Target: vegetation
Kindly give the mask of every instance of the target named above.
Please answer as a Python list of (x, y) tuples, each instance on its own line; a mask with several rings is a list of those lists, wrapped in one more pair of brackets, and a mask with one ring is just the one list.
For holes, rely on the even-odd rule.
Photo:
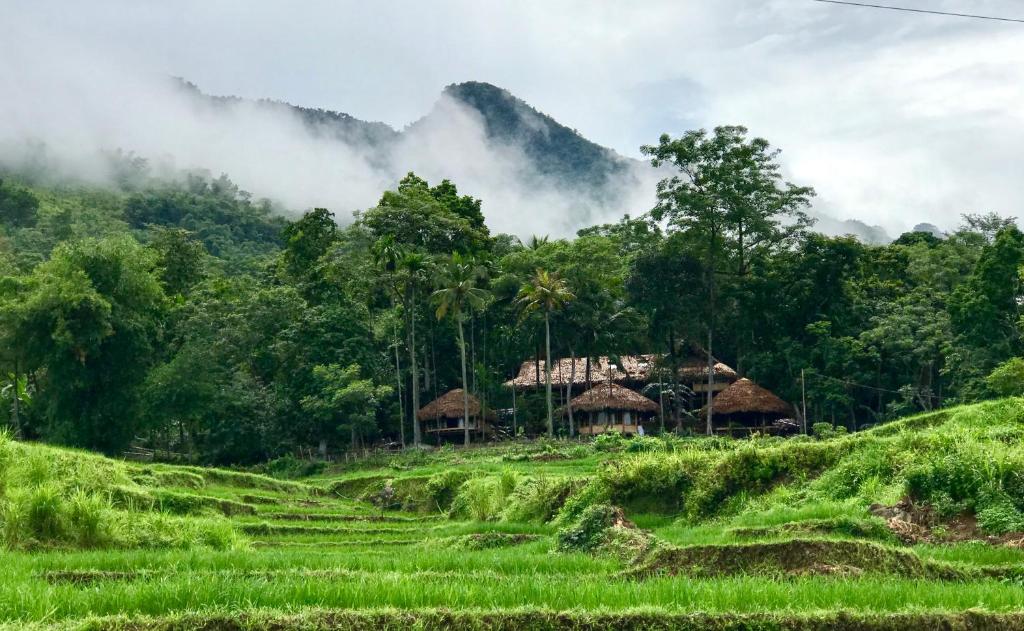
[[(644, 152), (673, 173), (659, 185), (659, 206), (641, 217), (582, 229), (573, 240), (491, 235), (479, 200), (411, 173), (345, 227), (325, 208), (286, 220), (221, 177), (185, 172), (169, 181), (152, 177), (145, 161), (123, 153), (109, 156), (117, 187), (98, 189), (29, 172), (5, 173), (0, 194), (0, 419), (11, 431), (0, 436), (0, 542), (9, 554), (0, 575), (0, 622), (94, 628), (272, 628), (286, 626), (577, 628), (614, 626), (756, 628), (1019, 627), (1024, 498), (1024, 403), (1023, 390), (1020, 312), (1024, 236), (1009, 219), (971, 215), (947, 238), (912, 232), (883, 247), (815, 234), (803, 213), (813, 190), (782, 181), (776, 151), (738, 126), (662, 138)], [(549, 361), (543, 390), (519, 396), (501, 385), (527, 359), (584, 358), (589, 382), (591, 357), (655, 352), (661, 427), (657, 436), (575, 439), (570, 405), (565, 424), (553, 412), (571, 393), (553, 391)], [(793, 403), (806, 391), (808, 436), (703, 437), (709, 426), (685, 410), (678, 368), (711, 344), (708, 361), (723, 360)], [(529, 436), (474, 447), (426, 449), (415, 415), (421, 403), (460, 386), (465, 444), (470, 442), (468, 397), (479, 401), (483, 418), (513, 407), (512, 428)], [(137, 464), (43, 444), (51, 443), (179, 464)], [(371, 444), (403, 448), (409, 435), (415, 448), (348, 458)]]
[[(564, 421), (553, 414), (567, 393), (536, 390), (516, 397), (501, 385), (526, 358), (612, 356), (639, 352), (662, 353), (653, 389), (664, 409), (660, 427), (683, 434), (705, 432), (707, 423), (676, 403), (688, 394), (666, 377), (697, 349), (704, 349), (792, 403), (806, 397), (808, 424), (819, 433), (861, 429), (916, 411), (1020, 393), (1019, 269), (1024, 260), (1024, 239), (1011, 220), (991, 215), (966, 215), (962, 228), (944, 238), (912, 232), (883, 247), (815, 234), (803, 212), (812, 190), (781, 181), (776, 151), (738, 126), (669, 137), (646, 149), (653, 161), (680, 173), (661, 182), (659, 206), (643, 217), (582, 229), (574, 240), (519, 239), (488, 233), (480, 200), (461, 194), (451, 181), (432, 185), (411, 173), (348, 226), (339, 227), (332, 212), (317, 208), (290, 222), (277, 217), (267, 202), (255, 202), (226, 178), (186, 172), (171, 182), (153, 177), (144, 159), (119, 153), (108, 156), (118, 188), (102, 190), (26, 172), (4, 174), (0, 197), (0, 418), (17, 436), (118, 453), (133, 445), (206, 464), (252, 464), (315, 450), (322, 455), (382, 442), (424, 442), (413, 416), (422, 403), (458, 386), (479, 399), (486, 413), (515, 407), (513, 418), (498, 419), (509, 433), (573, 435), (571, 407)], [(743, 178), (746, 198), (735, 197), (724, 182)], [(347, 387), (354, 388), (350, 406), (334, 405)]]
[[(645, 625), (651, 628), (895, 628), (900, 625), (1018, 628), (1021, 624), (1019, 590), (1024, 552), (1001, 533), (1004, 522), (980, 518), (995, 506), (1019, 521), (1022, 497), (1015, 485), (1024, 428), (1024, 399), (1009, 399), (906, 418), (873, 430), (820, 440), (657, 438), (582, 444), (566, 441), (399, 454), (372, 468), (338, 465), (300, 482), (198, 467), (131, 464), (64, 449), (4, 441), (3, 529), (7, 563), (0, 572), (0, 625), (46, 628), (279, 628), (283, 623), (330, 629), (357, 621), (374, 629), (416, 624), (426, 628), (577, 628), (581, 625)], [(912, 506), (913, 539), (895, 522), (877, 517), (878, 506)], [(950, 455), (951, 444), (961, 453), (994, 453), (992, 466)], [(394, 501), (383, 509), (371, 503), (385, 486), (394, 489)], [(563, 460), (520, 460), (518, 455), (563, 452)]]

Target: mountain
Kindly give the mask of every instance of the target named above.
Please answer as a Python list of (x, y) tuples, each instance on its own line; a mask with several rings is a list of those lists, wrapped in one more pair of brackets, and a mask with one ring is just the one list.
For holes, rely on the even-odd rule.
[[(489, 141), (518, 146), (531, 161), (536, 171), (568, 183), (583, 184), (600, 188), (613, 183), (617, 177), (627, 176), (630, 170), (642, 163), (621, 156), (614, 151), (586, 139), (576, 129), (571, 129), (519, 99), (506, 90), (485, 82), (465, 82), (447, 86), (441, 95), (462, 104), (478, 113), (482, 119)], [(429, 115), (413, 125), (411, 129), (429, 119)]]
[[(312, 139), (334, 141), (353, 150), (372, 172), (349, 176), (368, 185), (353, 208), (371, 205), (379, 192), (412, 170), (431, 181), (450, 178), (463, 190), (483, 200), (499, 230), (551, 232), (566, 236), (587, 225), (615, 220), (626, 213), (641, 214), (653, 206), (655, 183), (664, 173), (639, 160), (625, 157), (592, 141), (500, 87), (485, 82), (471, 81), (447, 85), (429, 112), (400, 131), (384, 123), (362, 120), (347, 113), (263, 99), (254, 101), (232, 96), (213, 96), (202, 93), (195, 85), (177, 78), (177, 84), (185, 95), (230, 117), (241, 108), (283, 114), (283, 118), (297, 117)], [(855, 220), (840, 220), (812, 212), (818, 219), (817, 230), (828, 235), (853, 235), (867, 243), (878, 244), (892, 241), (884, 229)], [(333, 200), (324, 204), (337, 206)]]

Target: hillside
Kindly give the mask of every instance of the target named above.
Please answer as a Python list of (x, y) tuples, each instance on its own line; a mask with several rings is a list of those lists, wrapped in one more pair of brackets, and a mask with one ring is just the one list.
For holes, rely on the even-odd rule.
[[(732, 628), (757, 629), (1024, 628), (1019, 595), (1024, 465), (1024, 401), (1010, 399), (913, 417), (859, 434), (814, 440), (601, 439), (589, 444), (546, 442), (397, 456), (330, 469), (300, 482), (221, 470), (115, 462), (80, 452), (3, 441), (3, 533), (11, 553), (0, 580), (19, 599), (0, 599), (0, 619), (20, 629), (27, 623), (96, 629), (193, 628), (239, 629), (302, 628), (532, 628)], [(93, 531), (121, 536), (82, 538), (86, 523), (98, 523)], [(573, 602), (573, 612), (553, 614)]]

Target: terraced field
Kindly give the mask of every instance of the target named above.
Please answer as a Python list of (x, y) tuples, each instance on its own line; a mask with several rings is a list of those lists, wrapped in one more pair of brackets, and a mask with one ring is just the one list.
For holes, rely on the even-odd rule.
[[(870, 499), (895, 506), (921, 462), (935, 456), (924, 443), (975, 426), (975, 441), (996, 437), (1015, 454), (1006, 429), (1021, 435), (1024, 403), (1011, 403), (908, 421), (905, 425), (831, 441), (738, 444), (703, 441), (634, 452), (628, 443), (599, 447), (552, 443), (398, 457), (380, 464), (330, 472), (298, 482), (205, 469), (121, 464), (146, 492), (163, 500), (158, 509), (229, 527), (236, 537), (213, 545), (110, 545), (81, 546), (32, 544), (5, 553), (0, 572), (0, 618), (8, 628), (199, 629), (369, 628), (374, 629), (676, 629), (793, 629), (1024, 628), (1024, 552), (1011, 534), (953, 534), (954, 522), (914, 523), (911, 537), (899, 530), (900, 521), (871, 514)], [(733, 480), (723, 464), (737, 458), (748, 475)], [(901, 463), (897, 455), (911, 444), (918, 459)], [(993, 443), (985, 457), (999, 462)]]

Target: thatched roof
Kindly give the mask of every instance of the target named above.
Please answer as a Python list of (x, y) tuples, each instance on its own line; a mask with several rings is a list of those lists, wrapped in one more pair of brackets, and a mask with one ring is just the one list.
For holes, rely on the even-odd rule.
[[(463, 389), (459, 388), (450, 391), (424, 406), (418, 411), (417, 417), (420, 421), (441, 418), (463, 418)], [(480, 416), (481, 404), (477, 398), (470, 394), (468, 398), (468, 411), (470, 417)]]
[(746, 378), (742, 378), (732, 384), (717, 395), (713, 400), (713, 413), (720, 414), (754, 413), (775, 414), (789, 416), (794, 413), (793, 407), (770, 391), (758, 385)]
[[(708, 372), (707, 361), (699, 358), (691, 358), (684, 361), (681, 365), (679, 371), (680, 378), (685, 382), (689, 382), (706, 381)], [(737, 373), (729, 366), (721, 362), (714, 363), (714, 375), (716, 380), (720, 382), (725, 381), (732, 381), (736, 379)]]
[[(594, 358), (590, 361), (591, 383), (613, 382), (637, 384), (648, 383), (656, 378), (656, 365), (664, 356), (652, 354), (619, 356), (618, 366), (607, 355)], [(575, 358), (575, 371), (572, 358), (563, 358), (554, 360), (552, 366), (552, 385), (564, 388), (572, 379), (573, 385), (586, 385), (587, 362), (585, 358)], [(518, 374), (512, 379), (505, 382), (506, 386), (521, 389), (537, 388), (538, 383), (543, 386), (545, 379), (545, 361), (527, 360), (522, 363)], [(684, 361), (679, 371), (681, 381), (690, 383), (705, 379), (707, 375), (706, 360), (695, 357)], [(718, 361), (715, 365), (715, 378), (720, 381), (733, 381), (736, 377), (735, 370)]]
[(606, 382), (594, 387), (571, 400), (573, 411), (596, 412), (604, 410), (624, 410), (642, 412), (655, 412), (659, 409), (657, 403), (630, 389), (620, 385)]

